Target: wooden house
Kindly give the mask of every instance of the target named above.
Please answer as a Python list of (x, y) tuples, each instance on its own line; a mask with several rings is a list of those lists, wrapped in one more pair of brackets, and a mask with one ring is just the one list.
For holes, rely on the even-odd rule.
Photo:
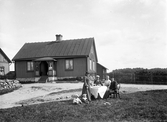
[(0, 76), (2, 76), (6, 75), (9, 71), (10, 70), (9, 67), (12, 62), (11, 61), (8, 57), (3, 51), (0, 47)]
[(99, 63), (97, 63), (97, 73), (100, 77), (101, 81), (103, 79), (106, 79), (107, 71), (108, 69)]
[(62, 35), (56, 35), (56, 40), (55, 41), (41, 42), (29, 43), (25, 43), (18, 53), (14, 56), (13, 60), (15, 64), (15, 71), (17, 80), (24, 81), (34, 81), (36, 82), (48, 79), (49, 81), (58, 79), (67, 78), (83, 77), (87, 71), (92, 74), (96, 75), (97, 71), (97, 64), (98, 60), (97, 56), (95, 43), (94, 38), (73, 39), (69, 40), (64, 40), (62, 39)]

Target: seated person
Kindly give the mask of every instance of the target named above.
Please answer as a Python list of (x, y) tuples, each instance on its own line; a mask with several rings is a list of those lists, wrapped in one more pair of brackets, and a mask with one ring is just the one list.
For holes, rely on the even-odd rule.
[(114, 90), (114, 92), (117, 88), (117, 84), (118, 85), (117, 81), (113, 80), (115, 79), (113, 77), (110, 84), (110, 90)]
[[(112, 78), (112, 80), (111, 80), (110, 85), (108, 86), (108, 89), (106, 90), (104, 97), (102, 98), (107, 99), (109, 96), (112, 89), (112, 91), (116, 92), (117, 89), (117, 81), (114, 80), (114, 78)], [(107, 85), (108, 85), (108, 84)]]
[(107, 74), (106, 79), (104, 82), (104, 86), (108, 86), (107, 87), (108, 90), (111, 82), (111, 80), (109, 78), (109, 76)]
[(103, 85), (101, 81), (100, 80), (100, 76), (98, 74), (96, 77), (96, 81), (95, 79), (94, 83), (96, 86), (101, 85), (102, 86)]

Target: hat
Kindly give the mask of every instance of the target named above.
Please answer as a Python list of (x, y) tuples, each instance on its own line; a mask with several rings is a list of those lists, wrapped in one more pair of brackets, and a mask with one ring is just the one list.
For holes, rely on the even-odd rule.
[(96, 75), (96, 77), (101, 77), (98, 75)]

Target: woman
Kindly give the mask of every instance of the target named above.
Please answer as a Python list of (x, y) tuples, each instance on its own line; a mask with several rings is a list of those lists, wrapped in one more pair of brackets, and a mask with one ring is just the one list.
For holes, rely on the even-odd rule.
[(110, 81), (108, 74), (106, 77), (106, 79), (104, 83), (105, 86), (107, 86), (107, 90), (109, 90), (109, 87), (111, 83), (111, 79)]
[(90, 86), (90, 79), (89, 78), (90, 76), (88, 72), (86, 72), (84, 79), (83, 78), (84, 82), (82, 91), (82, 95), (84, 94), (88, 95), (87, 96), (88, 101), (91, 101), (91, 97)]
[(100, 80), (100, 76), (98, 74), (96, 77), (96, 81), (95, 79), (94, 83), (97, 87), (99, 85), (103, 86), (102, 82)]

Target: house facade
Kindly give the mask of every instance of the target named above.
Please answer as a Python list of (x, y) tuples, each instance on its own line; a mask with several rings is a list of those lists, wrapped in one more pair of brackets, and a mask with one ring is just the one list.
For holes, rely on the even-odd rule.
[(3, 51), (0, 47), (0, 76), (2, 76), (6, 75), (9, 71), (10, 70), (9, 67), (12, 62), (11, 61), (8, 57)]
[(15, 67), (16, 79), (22, 81), (33, 81), (38, 82), (46, 80), (50, 81), (59, 79), (68, 78), (82, 77), (84, 76), (86, 72), (88, 72), (94, 75), (96, 75), (97, 71), (97, 62), (98, 62), (95, 44), (94, 38), (75, 39), (67, 40), (62, 40), (62, 35), (56, 35), (56, 40), (54, 41), (42, 42), (29, 43), (25, 43), (23, 46), (14, 57), (13, 60), (15, 64)]
[(106, 79), (107, 71), (108, 69), (99, 63), (97, 63), (97, 73), (100, 77), (101, 81), (103, 79)]

